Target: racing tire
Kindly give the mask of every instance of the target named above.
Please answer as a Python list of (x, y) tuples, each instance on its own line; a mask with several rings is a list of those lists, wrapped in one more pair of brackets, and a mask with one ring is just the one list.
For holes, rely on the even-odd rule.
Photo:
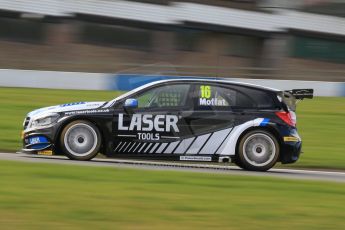
[(238, 150), (238, 154), (236, 160), (238, 166), (244, 169), (252, 171), (266, 171), (272, 168), (276, 163), (279, 157), (280, 151), (280, 147), (276, 137), (269, 132), (262, 130), (254, 130), (245, 134), (240, 140)]
[(60, 140), (61, 148), (66, 156), (71, 159), (76, 160), (90, 160), (95, 157), (98, 153), (100, 149), (101, 145), (101, 136), (99, 131), (97, 127), (92, 123), (87, 121), (81, 120), (76, 120), (66, 125), (62, 131), (60, 136)]
[(244, 169), (244, 167), (241, 161), (240, 161), (238, 156), (236, 156), (232, 159), (232, 163), (236, 164), (237, 166), (243, 169)]

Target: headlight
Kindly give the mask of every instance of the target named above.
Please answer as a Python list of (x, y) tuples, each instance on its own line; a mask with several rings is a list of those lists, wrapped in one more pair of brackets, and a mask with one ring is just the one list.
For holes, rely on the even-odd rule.
[(38, 118), (37, 118), (31, 122), (31, 124), (30, 128), (39, 128), (48, 126), (53, 124), (58, 120), (59, 116), (58, 114), (51, 114), (46, 116)]

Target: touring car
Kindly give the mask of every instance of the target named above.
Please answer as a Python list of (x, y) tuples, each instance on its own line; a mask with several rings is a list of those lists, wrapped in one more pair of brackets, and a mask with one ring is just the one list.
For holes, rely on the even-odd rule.
[(313, 89), (283, 91), (250, 84), (221, 80), (191, 79), (160, 80), (144, 85), (107, 102), (84, 102), (70, 103), (38, 109), (29, 113), (24, 120), (23, 143), (23, 151), (32, 153), (49, 155), (54, 154), (62, 154), (74, 160), (90, 160), (100, 153), (108, 157), (126, 157), (175, 160), (186, 161), (202, 161), (233, 162), (244, 169), (263, 171), (270, 169), (278, 162), (286, 164), (295, 162), (299, 157), (301, 150), (301, 139), (297, 132), (295, 108), (297, 100), (313, 97)]

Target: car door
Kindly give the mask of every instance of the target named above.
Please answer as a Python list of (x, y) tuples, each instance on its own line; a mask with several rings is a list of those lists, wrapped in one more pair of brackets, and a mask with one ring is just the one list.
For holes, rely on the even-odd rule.
[(193, 113), (182, 112), (186, 122), (191, 129), (193, 136), (193, 143), (186, 149), (185, 154), (200, 154), (209, 155), (216, 154), (231, 132), (236, 124), (238, 113), (232, 110), (232, 107), (235, 103), (237, 91), (231, 89), (214, 83), (199, 83), (194, 85), (192, 98), (193, 104)]
[(191, 110), (190, 91), (191, 85), (187, 83), (177, 83), (169, 84), (165, 83), (160, 85), (149, 88), (128, 97), (136, 100), (139, 106), (127, 112), (123, 107), (124, 100), (115, 112), (113, 125), (114, 135), (114, 154), (136, 154), (145, 155), (149, 154), (152, 156), (172, 153), (180, 140), (187, 136), (191, 135), (191, 131), (183, 116), (181, 116), (182, 111), (187, 111)]

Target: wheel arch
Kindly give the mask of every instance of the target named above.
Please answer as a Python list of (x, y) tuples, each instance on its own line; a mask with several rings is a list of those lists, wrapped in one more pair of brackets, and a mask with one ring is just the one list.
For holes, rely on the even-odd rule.
[[(282, 145), (282, 141), (281, 137), (279, 133), (274, 127), (270, 126), (253, 126), (255, 127), (251, 127), (243, 131), (238, 138), (236, 142), (235, 154), (235, 158), (237, 158), (239, 150), (239, 146), (240, 142), (243, 137), (244, 136), (248, 133), (255, 130), (262, 130), (271, 133), (276, 139), (280, 148)], [(278, 157), (279, 161), (280, 161), (280, 156)]]

